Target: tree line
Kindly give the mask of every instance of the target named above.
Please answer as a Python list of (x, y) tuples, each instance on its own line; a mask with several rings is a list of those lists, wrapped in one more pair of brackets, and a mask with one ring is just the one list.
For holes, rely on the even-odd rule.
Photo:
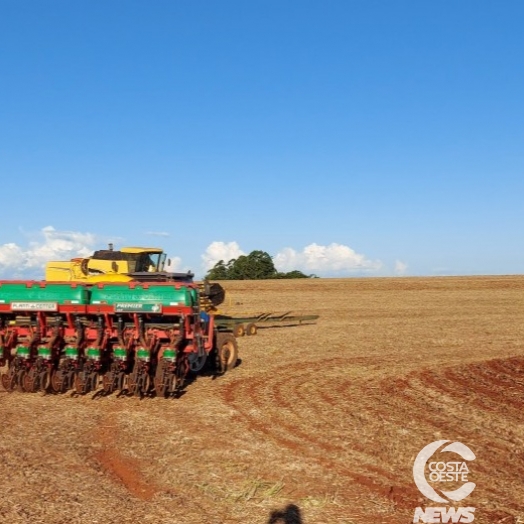
[(287, 272), (278, 272), (275, 267), (272, 258), (267, 252), (256, 250), (247, 255), (243, 255), (235, 259), (231, 259), (227, 263), (223, 260), (219, 260), (208, 272), (205, 278), (209, 280), (249, 280), (272, 279), (311, 278), (316, 278), (316, 275), (307, 275), (298, 270)]

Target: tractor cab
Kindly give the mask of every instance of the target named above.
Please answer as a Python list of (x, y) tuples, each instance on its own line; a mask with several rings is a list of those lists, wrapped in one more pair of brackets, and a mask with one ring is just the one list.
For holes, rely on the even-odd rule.
[(167, 257), (163, 250), (158, 248), (128, 247), (124, 247), (118, 251), (113, 250), (110, 245), (110, 249), (95, 251), (89, 261), (89, 266), (95, 269), (102, 266), (106, 269), (109, 263), (111, 270), (116, 273), (123, 273), (127, 274), (147, 272), (154, 273), (159, 273), (164, 271)]

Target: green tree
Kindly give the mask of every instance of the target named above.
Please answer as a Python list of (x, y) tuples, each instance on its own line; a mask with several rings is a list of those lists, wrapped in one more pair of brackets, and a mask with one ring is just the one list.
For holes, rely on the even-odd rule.
[(214, 267), (209, 270), (205, 278), (211, 280), (253, 280), (283, 278), (304, 278), (315, 277), (315, 275), (306, 275), (300, 271), (296, 270), (286, 273), (279, 273), (275, 268), (272, 257), (266, 252), (259, 250), (255, 250), (247, 255), (243, 255), (235, 259), (231, 259), (227, 264), (222, 260), (216, 263)]
[(205, 279), (214, 280), (224, 280), (228, 279), (228, 268), (223, 260), (219, 260), (208, 272)]
[(268, 253), (258, 250), (252, 252), (248, 255), (243, 255), (237, 258), (232, 265), (229, 277), (236, 280), (254, 280), (274, 278), (277, 274), (272, 258)]
[(246, 257), (248, 258), (246, 275), (251, 279), (268, 279), (276, 277), (277, 272), (271, 256), (266, 252), (257, 250), (252, 252)]
[(285, 273), (278, 273), (278, 277), (277, 278), (287, 279), (304, 278), (309, 278), (313, 276), (314, 275), (307, 275), (302, 272), (298, 270), (293, 270), (293, 271)]

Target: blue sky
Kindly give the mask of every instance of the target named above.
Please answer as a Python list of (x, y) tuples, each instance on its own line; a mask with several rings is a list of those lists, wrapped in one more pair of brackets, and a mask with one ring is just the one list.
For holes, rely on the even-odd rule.
[(283, 268), (293, 266), (322, 275), (371, 275), (498, 274), (523, 272), (524, 188), (524, 3), (515, 1), (273, 1), (28, 1), (0, 0), (0, 169), (1, 181), (0, 276), (9, 277), (23, 269), (36, 274), (47, 258), (59, 258), (102, 247), (110, 240), (120, 245), (158, 245), (177, 258), (178, 267), (203, 272), (203, 261), (261, 248), (277, 258)]

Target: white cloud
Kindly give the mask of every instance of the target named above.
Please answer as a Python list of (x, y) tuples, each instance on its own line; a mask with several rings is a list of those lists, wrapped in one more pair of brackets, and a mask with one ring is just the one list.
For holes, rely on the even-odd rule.
[(290, 271), (296, 269), (309, 273), (328, 274), (339, 274), (341, 275), (360, 272), (375, 272), (383, 267), (382, 261), (369, 259), (364, 255), (356, 252), (348, 246), (335, 243), (325, 246), (314, 243), (305, 247), (302, 251), (298, 252), (291, 248), (286, 248), (281, 251), (274, 257), (274, 261), (276, 268), (280, 271)]
[[(45, 266), (48, 261), (66, 261), (76, 257), (90, 257), (95, 250), (99, 249), (100, 238), (94, 234), (88, 233), (68, 231), (57, 231), (53, 226), (46, 226), (35, 235), (30, 235), (31, 239), (26, 246), (10, 243), (0, 245), (0, 278), (15, 279), (19, 278), (28, 279), (44, 279)], [(183, 266), (181, 258), (175, 256), (170, 258), (171, 265), (166, 265), (166, 271), (179, 272), (189, 270)]]
[(206, 271), (212, 268), (218, 261), (222, 260), (227, 263), (230, 259), (235, 259), (242, 255), (246, 254), (239, 246), (237, 242), (227, 242), (215, 241), (208, 246), (205, 252), (201, 257), (203, 261), (203, 266)]
[[(182, 266), (182, 259), (179, 257), (170, 257), (166, 262), (165, 271), (174, 272), (188, 271)], [(170, 261), (170, 264), (166, 263)]]
[(17, 268), (21, 263), (21, 262), (24, 257), (24, 253), (20, 247), (13, 243), (8, 243), (0, 246), (0, 269), (7, 268)]
[(31, 241), (26, 249), (14, 243), (0, 244), (0, 275), (7, 278), (42, 278), (45, 264), (51, 260), (68, 260), (75, 257), (90, 256), (96, 243), (95, 235), (88, 233), (55, 230), (52, 226), (47, 226), (40, 231), (38, 240)]
[(395, 274), (401, 276), (406, 274), (408, 267), (406, 263), (399, 260), (396, 260), (394, 270)]

